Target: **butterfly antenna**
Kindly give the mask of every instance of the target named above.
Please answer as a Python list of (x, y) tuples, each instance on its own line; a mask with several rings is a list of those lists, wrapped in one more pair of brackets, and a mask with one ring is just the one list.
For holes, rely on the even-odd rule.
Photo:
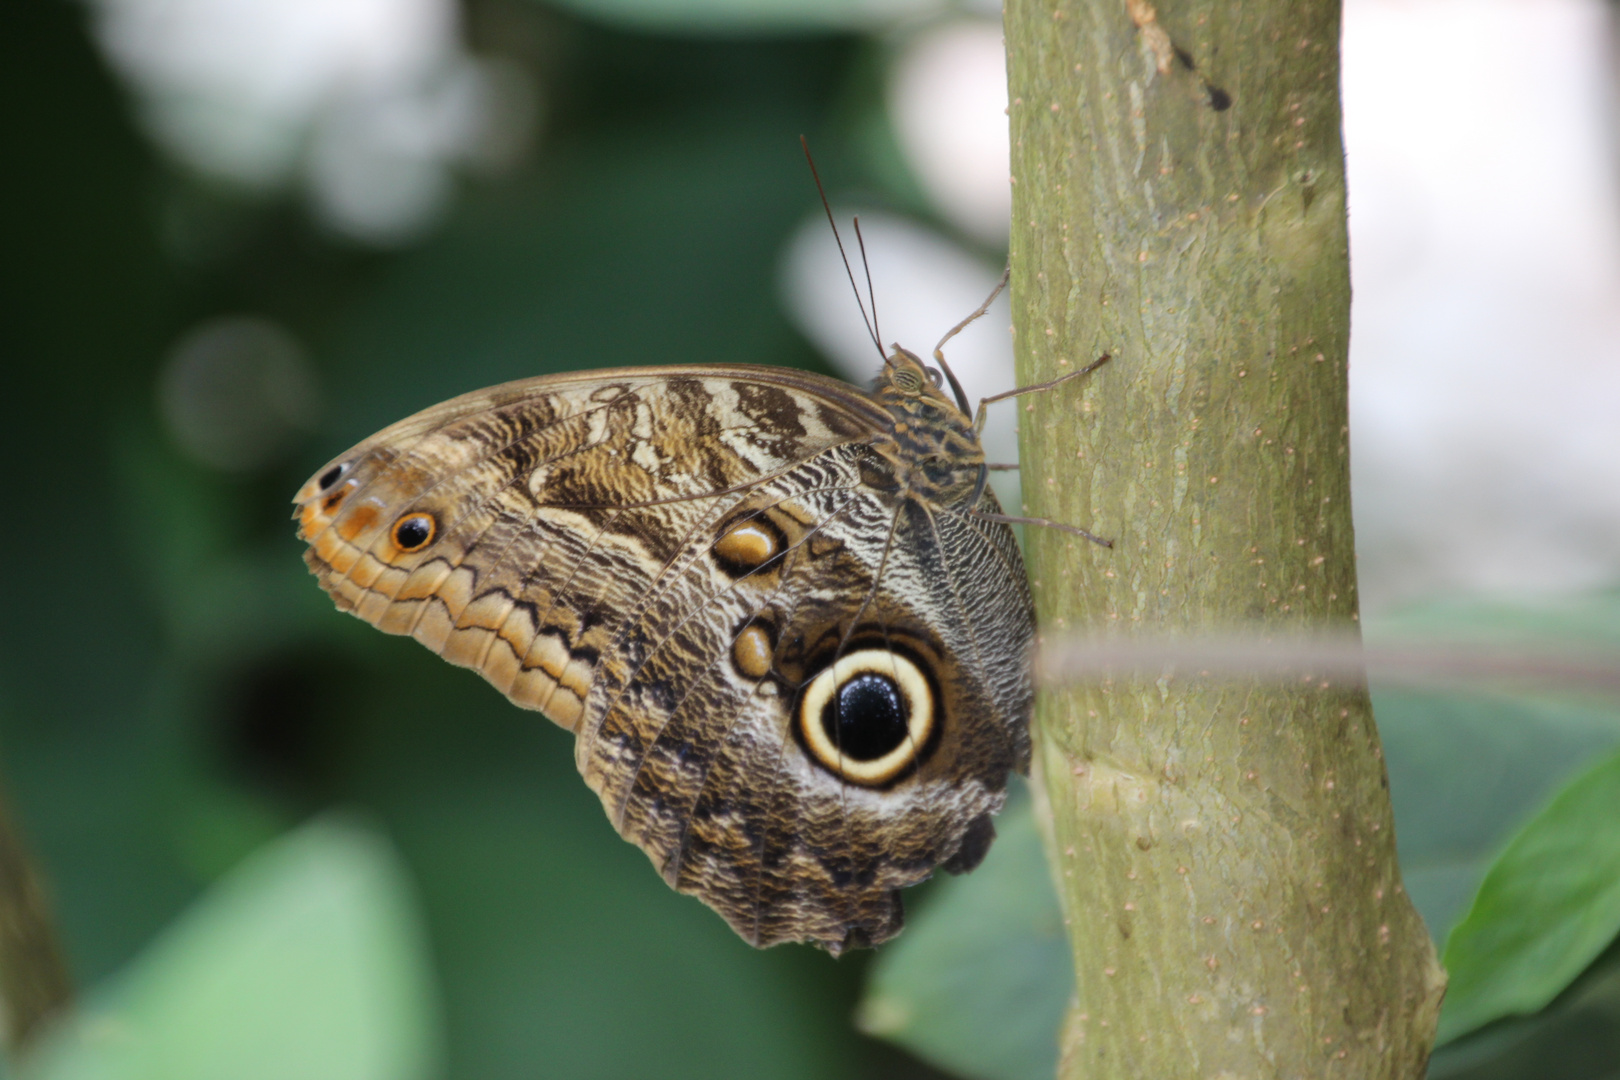
[(872, 320), (868, 318), (865, 302), (862, 298), (843, 244), (830, 208), (826, 193), (809, 148), (807, 138), (801, 134), (801, 143), (836, 243), (865, 325), (881, 357), (887, 359)]
[(854, 216), (853, 222), (868, 287), (868, 293), (870, 304), (873, 338), (881, 344), (881, 334), (876, 306), (875, 295), (867, 252), (864, 246), (864, 239), (861, 232), (858, 216)]

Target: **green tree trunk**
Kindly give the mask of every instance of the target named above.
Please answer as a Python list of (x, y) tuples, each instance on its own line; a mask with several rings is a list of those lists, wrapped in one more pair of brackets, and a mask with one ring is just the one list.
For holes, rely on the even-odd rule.
[[(1338, 87), (1336, 0), (1180, 1), (1157, 10), (1142, 0), (1010, 0), (1006, 11), (1014, 194), (1012, 305), (1021, 383), (1047, 381), (1110, 351), (1115, 359), (1084, 381), (1020, 400), (1027, 512), (1084, 526), (1116, 541), (1109, 551), (1052, 529), (1027, 529), (1031, 574), (1044, 634), (1156, 635), (1353, 628), (1358, 617), (1347, 447), (1348, 261)], [(1037, 710), (1037, 770), (1051, 808), (1054, 853), (1077, 972), (1077, 996), (1063, 1034), (1061, 1076), (1079, 1078), (1421, 1077), (1445, 984), (1426, 930), (1400, 885), (1384, 763), (1364, 684), (1215, 679), (1166, 670), (1160, 679), (1124, 677), (1042, 697)]]

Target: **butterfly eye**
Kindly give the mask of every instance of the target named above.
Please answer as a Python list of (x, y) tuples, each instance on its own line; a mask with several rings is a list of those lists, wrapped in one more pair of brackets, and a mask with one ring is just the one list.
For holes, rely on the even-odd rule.
[(937, 730), (935, 695), (927, 678), (910, 658), (886, 649), (864, 649), (850, 653), (820, 672), (810, 683), (801, 698), (796, 718), (799, 738), (816, 762), (844, 780), (867, 786), (882, 786), (900, 778), (916, 765)]
[(894, 372), (891, 378), (895, 387), (905, 394), (912, 394), (918, 392), (922, 386), (921, 380), (916, 373), (908, 369), (901, 369)]
[(931, 382), (936, 389), (942, 386), (943, 379), (943, 373), (937, 368), (930, 366), (925, 369)]
[(436, 536), (436, 520), (431, 514), (416, 512), (404, 516), (397, 521), (392, 531), (393, 541), (402, 552), (411, 553), (426, 547)]

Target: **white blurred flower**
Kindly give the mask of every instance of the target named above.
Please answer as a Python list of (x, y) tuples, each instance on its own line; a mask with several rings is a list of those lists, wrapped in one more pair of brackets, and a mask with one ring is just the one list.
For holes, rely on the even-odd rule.
[(888, 106), (896, 137), (913, 172), (942, 215), (970, 236), (992, 245), (1005, 245), (1009, 232), (1011, 197), (1005, 54), (1000, 20), (970, 19), (935, 25), (908, 41), (896, 56), (889, 77)]
[(441, 211), (451, 190), (451, 166), (486, 154), (484, 143), (499, 136), (511, 78), (493, 75), (460, 45), (454, 0), (92, 0), (98, 41), (113, 65), (135, 90), (144, 124), (170, 154), (201, 173), (264, 191), (302, 180), (323, 219), (337, 230), (378, 244), (407, 239)]
[(447, 204), (452, 190), (451, 162), (472, 162), (499, 151), (498, 140), (507, 136), (495, 123), (506, 103), (493, 76), (502, 69), (463, 58), (436, 71), (432, 77), (404, 87), (380, 87), (367, 95), (348, 95), (323, 112), (315, 123), (308, 161), (312, 199), (323, 216), (359, 238), (385, 244), (409, 240), (432, 223)]
[(1351, 394), (1357, 522), (1369, 606), (1445, 589), (1535, 590), (1588, 586), (1620, 578), (1620, 178), (1614, 162), (1610, 12), (1599, 0), (1350, 0), (1344, 11), (1343, 76), (1354, 291)]
[[(995, 287), (1001, 272), (931, 230), (902, 217), (884, 213), (860, 211), (861, 226), (870, 263), (884, 350), (896, 342), (930, 362), (932, 349), (944, 334), (979, 306)], [(865, 387), (879, 371), (883, 358), (866, 329), (825, 216), (808, 217), (785, 248), (779, 280), (785, 306), (794, 322), (850, 381)], [(945, 355), (975, 409), (980, 398), (1015, 388), (1009, 304), (1005, 291), (985, 315), (945, 345)], [(991, 462), (1017, 462), (1014, 404), (992, 405), (983, 443)], [(1010, 509), (1019, 506), (1016, 472), (992, 474), (998, 496)], [(834, 208), (849, 250), (854, 253), (853, 233), (847, 225), (854, 211)], [(865, 275), (857, 262), (854, 269), (864, 294)]]

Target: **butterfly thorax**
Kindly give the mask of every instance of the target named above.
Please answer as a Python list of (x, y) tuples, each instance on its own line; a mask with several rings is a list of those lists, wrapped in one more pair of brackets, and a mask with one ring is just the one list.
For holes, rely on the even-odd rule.
[(955, 505), (969, 498), (980, 489), (985, 457), (971, 419), (936, 386), (918, 356), (898, 347), (888, 358), (874, 388), (874, 396), (893, 419), (888, 430), (872, 444), (874, 449), (893, 469), (897, 483), (909, 495), (941, 505)]

